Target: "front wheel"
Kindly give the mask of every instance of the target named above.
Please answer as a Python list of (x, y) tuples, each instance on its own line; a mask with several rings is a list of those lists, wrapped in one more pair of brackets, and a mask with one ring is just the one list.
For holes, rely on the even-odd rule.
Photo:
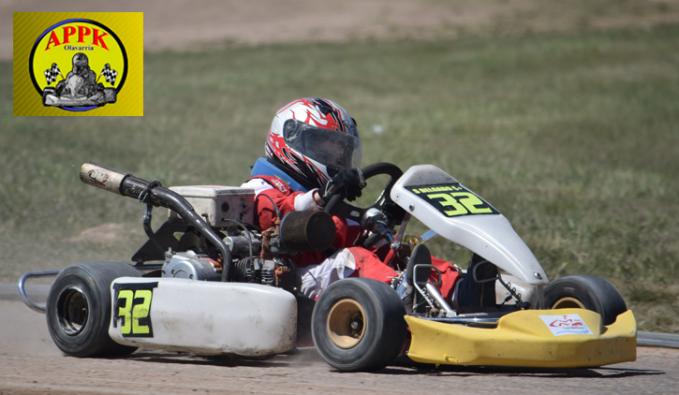
[(627, 310), (624, 300), (615, 287), (609, 282), (601, 277), (578, 275), (572, 275), (557, 279), (549, 284), (545, 289), (544, 294), (543, 307), (551, 309), (568, 308), (583, 308), (597, 312), (601, 317), (603, 326), (612, 324), (616, 320), (617, 316)]
[(124, 355), (135, 351), (135, 348), (117, 344), (108, 336), (108, 329), (111, 317), (111, 307), (110, 284), (116, 278), (126, 276), (138, 277), (142, 274), (127, 263), (105, 262), (99, 263), (81, 263), (62, 270), (51, 287), (48, 297), (46, 315), (49, 333), (57, 347), (66, 354), (79, 357)]
[(312, 318), (312, 335), (315, 346), (322, 357), (332, 366), (341, 371), (369, 371), (381, 369), (394, 360), (399, 353), (406, 339), (405, 309), (395, 291), (385, 284), (377, 281), (366, 279), (351, 278), (335, 282), (326, 290), (314, 307)]

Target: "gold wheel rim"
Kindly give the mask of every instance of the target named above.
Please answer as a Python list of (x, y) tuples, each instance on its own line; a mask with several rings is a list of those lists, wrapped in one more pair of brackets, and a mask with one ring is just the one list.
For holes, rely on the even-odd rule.
[(583, 303), (579, 300), (575, 298), (571, 297), (562, 297), (553, 303), (552, 307), (553, 309), (568, 308), (580, 308), (585, 309), (585, 307)]
[(367, 328), (366, 315), (365, 311), (359, 303), (352, 299), (345, 298), (340, 300), (333, 305), (328, 314), (326, 323), (328, 335), (333, 344), (342, 349), (349, 349), (354, 347), (360, 343), (364, 336)]

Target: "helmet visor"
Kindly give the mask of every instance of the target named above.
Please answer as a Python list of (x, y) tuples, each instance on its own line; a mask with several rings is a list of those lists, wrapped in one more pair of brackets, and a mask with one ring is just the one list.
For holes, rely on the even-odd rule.
[(284, 137), (287, 144), (292, 148), (306, 156), (330, 168), (347, 169), (359, 167), (361, 158), (361, 145), (355, 127), (351, 130), (347, 132), (336, 131), (314, 127), (303, 122), (292, 120), (287, 120), (284, 126)]

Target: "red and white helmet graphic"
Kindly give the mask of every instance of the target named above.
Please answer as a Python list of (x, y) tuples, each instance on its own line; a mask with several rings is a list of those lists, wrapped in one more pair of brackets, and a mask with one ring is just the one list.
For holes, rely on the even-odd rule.
[(265, 146), (266, 155), (295, 179), (308, 188), (322, 187), (339, 170), (360, 167), (361, 146), (356, 123), (346, 110), (331, 100), (322, 98), (302, 98), (291, 102), (280, 109), (274, 116)]

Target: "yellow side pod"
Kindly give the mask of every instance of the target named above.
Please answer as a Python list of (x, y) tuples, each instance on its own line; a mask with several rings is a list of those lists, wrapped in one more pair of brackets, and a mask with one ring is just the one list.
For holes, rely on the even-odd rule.
[[(559, 367), (563, 368), (592, 367), (627, 361), (634, 361), (636, 357), (636, 321), (631, 310), (621, 313), (613, 324), (602, 328), (599, 314), (589, 310), (571, 308), (552, 310), (522, 310), (501, 317), (496, 328), (480, 328), (432, 321), (405, 315), (412, 337), (407, 354), (413, 361), (441, 365), (473, 365), (529, 367)], [(560, 317), (567, 319), (576, 317), (577, 330), (559, 330)], [(592, 334), (569, 334), (579, 331)], [(583, 330), (582, 321), (588, 330)]]

